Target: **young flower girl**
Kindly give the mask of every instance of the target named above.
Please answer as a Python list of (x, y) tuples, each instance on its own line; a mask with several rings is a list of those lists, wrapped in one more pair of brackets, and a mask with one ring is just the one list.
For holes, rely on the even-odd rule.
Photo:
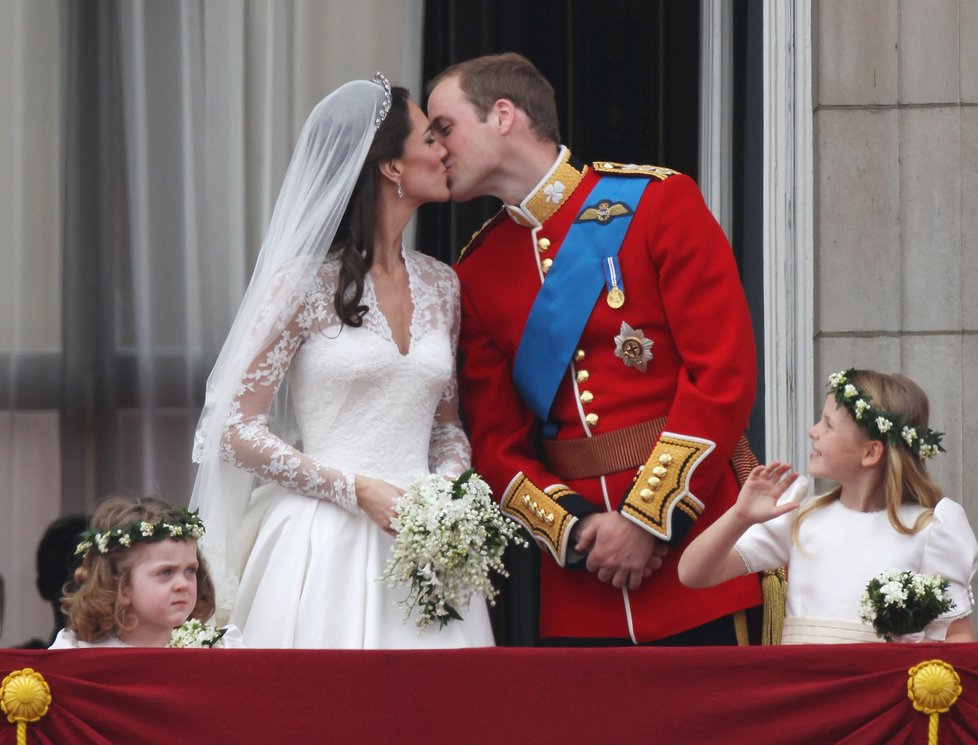
[(197, 541), (204, 533), (204, 525), (195, 513), (175, 508), (155, 498), (127, 499), (115, 497), (106, 500), (95, 511), (89, 529), (83, 532), (76, 553), (83, 556), (82, 564), (75, 572), (74, 581), (67, 584), (62, 606), (68, 621), (50, 648), (206, 646), (243, 647), (240, 632), (235, 628), (217, 629), (202, 622), (214, 612), (214, 589), (205, 564), (198, 550)]
[[(836, 643), (880, 640), (881, 617), (871, 614), (872, 602), (863, 599), (870, 581), (885, 571), (898, 570), (939, 578), (929, 584), (945, 583), (949, 609), (938, 615), (910, 638), (929, 641), (974, 641), (970, 620), (973, 604), (970, 583), (978, 566), (978, 545), (961, 505), (943, 496), (928, 474), (925, 461), (941, 451), (941, 434), (927, 428), (929, 403), (923, 391), (905, 376), (851, 369), (829, 376), (829, 389), (820, 420), (808, 431), (812, 445), (809, 474), (838, 483), (828, 494), (794, 501), (808, 483), (791, 472), (790, 466), (776, 462), (753, 469), (734, 506), (692, 542), (684, 552), (678, 566), (681, 582), (691, 587), (712, 586), (740, 575), (788, 565), (788, 583), (783, 643)], [(896, 614), (907, 616), (921, 609), (908, 607), (913, 593), (890, 585), (883, 594), (896, 603)], [(923, 589), (929, 582), (919, 576), (915, 581)]]

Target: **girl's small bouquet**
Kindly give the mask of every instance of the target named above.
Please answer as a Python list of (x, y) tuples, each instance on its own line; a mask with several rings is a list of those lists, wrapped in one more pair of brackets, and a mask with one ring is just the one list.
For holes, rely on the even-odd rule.
[(868, 583), (861, 599), (860, 619), (873, 625), (877, 635), (889, 642), (895, 637), (918, 633), (941, 615), (956, 606), (948, 593), (949, 582), (941, 577), (916, 573), (912, 571), (891, 569), (880, 573)]
[(508, 544), (528, 545), (517, 533), (518, 526), (502, 514), (492, 498), (490, 488), (480, 476), (469, 470), (453, 481), (437, 475), (429, 475), (410, 485), (404, 495), (395, 501), (392, 526), (397, 533), (391, 558), (381, 578), (392, 589), (404, 582), (410, 586), (409, 596), (399, 603), (405, 609), (405, 621), (417, 607), (417, 626), (422, 631), (436, 619), (442, 628), (452, 619), (461, 620), (460, 610), (467, 609), (472, 594), (481, 594), (492, 604), (498, 592), (490, 578), (491, 573), (509, 576), (501, 559)]
[(220, 646), (220, 642), (227, 632), (227, 628), (218, 628), (195, 619), (189, 619), (173, 630), (168, 647), (175, 648), (208, 648), (216, 646)]

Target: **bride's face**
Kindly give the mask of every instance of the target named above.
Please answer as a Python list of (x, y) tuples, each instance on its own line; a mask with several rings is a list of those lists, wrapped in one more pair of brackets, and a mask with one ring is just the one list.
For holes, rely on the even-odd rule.
[(405, 198), (418, 203), (448, 201), (450, 194), (447, 183), (447, 173), (443, 160), (446, 155), (446, 150), (433, 136), (428, 119), (421, 110), (413, 101), (409, 101), (411, 131), (404, 144), (403, 156), (399, 159), (401, 163), (401, 187)]

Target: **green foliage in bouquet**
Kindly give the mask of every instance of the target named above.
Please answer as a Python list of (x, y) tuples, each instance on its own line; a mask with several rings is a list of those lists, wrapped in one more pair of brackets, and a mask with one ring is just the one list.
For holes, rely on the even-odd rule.
[(882, 572), (869, 581), (861, 599), (860, 620), (871, 623), (879, 636), (887, 641), (893, 641), (893, 637), (921, 632), (939, 616), (954, 608), (955, 604), (948, 593), (949, 581), (939, 576), (926, 575), (907, 570), (890, 570)]

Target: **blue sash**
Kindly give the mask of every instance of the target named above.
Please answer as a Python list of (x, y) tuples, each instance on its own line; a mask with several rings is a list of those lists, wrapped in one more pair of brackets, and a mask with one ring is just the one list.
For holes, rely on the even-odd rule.
[[(605, 281), (602, 266), (607, 257), (617, 256), (638, 202), (649, 180), (636, 177), (603, 177), (587, 197), (587, 203), (563, 240), (558, 256), (548, 272), (529, 314), (514, 362), (513, 378), (526, 403), (540, 420), (546, 422), (557, 390)], [(627, 211), (604, 221), (592, 217), (599, 202), (626, 205)]]

